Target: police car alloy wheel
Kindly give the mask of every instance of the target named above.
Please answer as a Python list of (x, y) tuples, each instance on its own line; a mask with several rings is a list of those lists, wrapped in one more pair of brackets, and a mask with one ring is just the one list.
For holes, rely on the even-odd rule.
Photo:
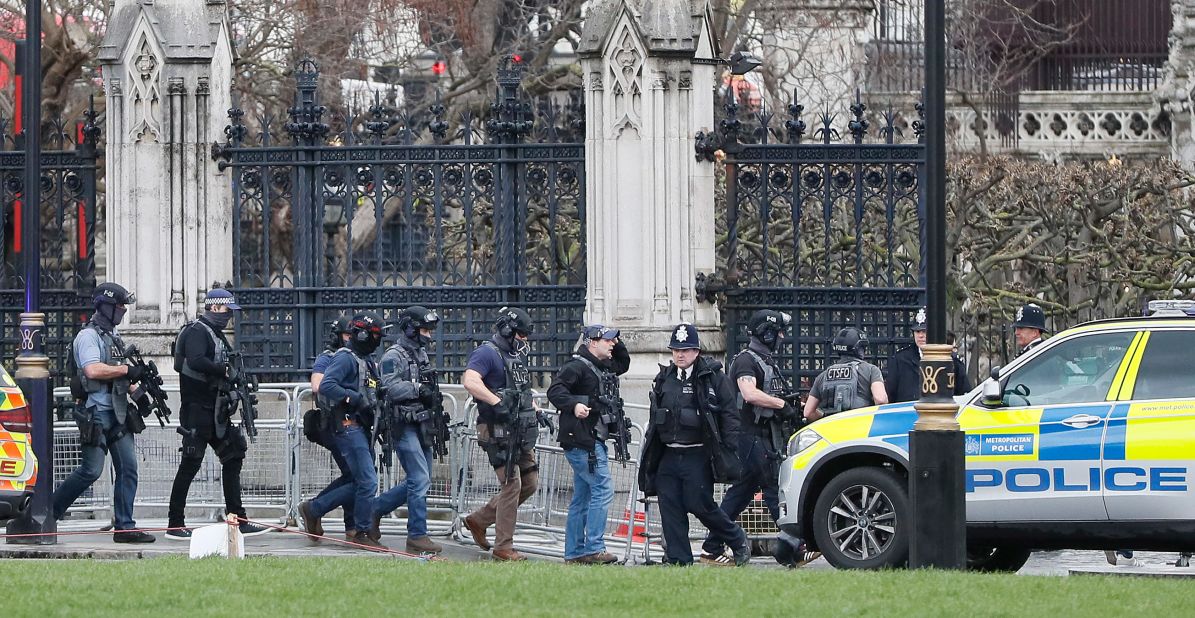
[(813, 513), (813, 528), (816, 544), (829, 563), (837, 568), (852, 569), (869, 569), (904, 566), (908, 560), (910, 525), (910, 511), (905, 483), (890, 471), (877, 467), (863, 467), (846, 470), (829, 481), (818, 497)]
[(1031, 556), (1031, 550), (1017, 547), (967, 547), (967, 570), (982, 572), (1015, 572), (1020, 570)]

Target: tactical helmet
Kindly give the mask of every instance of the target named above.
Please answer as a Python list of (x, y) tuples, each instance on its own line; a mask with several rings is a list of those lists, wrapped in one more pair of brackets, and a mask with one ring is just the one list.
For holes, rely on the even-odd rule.
[(355, 352), (364, 355), (372, 354), (381, 343), (383, 332), (383, 320), (374, 312), (363, 312), (354, 315), (350, 323), (350, 345)]
[(791, 322), (791, 315), (770, 309), (763, 309), (755, 312), (748, 321), (748, 331), (751, 336), (756, 338), (770, 349), (774, 351), (778, 345), (782, 333), (786, 332)]
[(409, 337), (412, 334), (406, 329), (411, 328), (416, 330), (425, 328), (431, 330), (435, 330), (438, 326), (440, 319), (434, 310), (428, 309), (422, 306), (415, 305), (407, 308), (400, 313), (398, 325)]
[(327, 347), (331, 350), (336, 350), (342, 347), (342, 334), (350, 333), (350, 316), (343, 315), (338, 318), (329, 324), (328, 342)]
[(93, 299), (94, 303), (97, 308), (102, 304), (125, 305), (130, 305), (135, 303), (136, 299), (135, 294), (118, 284), (111, 282), (107, 282), (97, 286), (94, 291)]
[(501, 307), (498, 312), (494, 327), (497, 334), (506, 339), (512, 339), (516, 333), (521, 335), (528, 336), (533, 332), (534, 324), (529, 314), (522, 309), (510, 307)]
[(858, 358), (862, 358), (864, 350), (868, 343), (867, 337), (865, 333), (859, 329), (852, 327), (847, 327), (840, 330), (833, 339), (831, 345), (833, 351), (840, 356), (852, 356)]

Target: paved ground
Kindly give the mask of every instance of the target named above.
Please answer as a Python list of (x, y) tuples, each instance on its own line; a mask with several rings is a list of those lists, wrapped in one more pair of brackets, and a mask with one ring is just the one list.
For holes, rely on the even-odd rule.
[[(1176, 553), (1139, 552), (1134, 555), (1141, 562), (1140, 566), (1110, 566), (1102, 551), (1066, 551), (1036, 552), (1020, 573), (1026, 575), (1065, 576), (1069, 574), (1100, 574), (1195, 577), (1195, 567), (1174, 567)], [(136, 559), (188, 553), (188, 543), (166, 540), (159, 532), (157, 543), (142, 545), (114, 544), (110, 533), (82, 535), (61, 535), (56, 546), (0, 544), (0, 558), (53, 558)], [(278, 531), (245, 540), (246, 554), (301, 557), (322, 556), (373, 556), (377, 558), (414, 559), (409, 556), (379, 554), (365, 551), (332, 541), (315, 542), (298, 533)], [(460, 561), (489, 559), (489, 555), (472, 545), (435, 537), (445, 548), (442, 558)], [(404, 550), (405, 538), (401, 529), (387, 529), (382, 542), (392, 549), (400, 552)], [(63, 521), (60, 532), (94, 531), (98, 522), (85, 520), (77, 522)], [(559, 561), (556, 557), (535, 554), (535, 539), (527, 538), (520, 549), (528, 550), (527, 554), (531, 559)], [(751, 562), (754, 568), (780, 568), (771, 558), (756, 558)], [(832, 568), (823, 558), (804, 567), (819, 570)], [(146, 528), (164, 528), (165, 521), (148, 520), (139, 523)], [(343, 539), (341, 530), (329, 527), (326, 535), (335, 539)], [(621, 557), (623, 549), (611, 547), (613, 552)], [(637, 550), (633, 560), (639, 563), (641, 556)], [(652, 557), (658, 561), (661, 556), (657, 549)]]

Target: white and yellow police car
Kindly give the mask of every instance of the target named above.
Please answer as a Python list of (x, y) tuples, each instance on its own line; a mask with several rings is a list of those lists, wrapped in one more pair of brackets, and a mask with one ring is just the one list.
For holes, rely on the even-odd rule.
[(32, 423), (29, 408), (22, 392), (4, 369), (0, 366), (0, 522), (21, 516), (31, 500), (37, 476), (37, 461), (34, 455), (30, 437)]
[[(965, 434), (968, 565), (977, 570), (1018, 570), (1034, 549), (1132, 549), (1175, 551), (1195, 549), (1195, 321), (1195, 301), (1150, 302), (1150, 317), (1096, 321), (1059, 333), (1003, 368), (967, 395), (958, 397), (958, 420)], [(918, 416), (910, 402), (854, 410), (828, 417), (801, 429), (790, 439), (780, 478), (780, 529), (806, 540), (838, 568), (878, 568), (904, 565), (908, 559), (910, 526), (908, 434)]]

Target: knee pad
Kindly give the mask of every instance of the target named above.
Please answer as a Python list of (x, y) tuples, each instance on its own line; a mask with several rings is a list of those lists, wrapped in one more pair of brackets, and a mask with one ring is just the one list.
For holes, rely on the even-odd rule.
[(241, 428), (230, 428), (226, 433), (224, 439), (214, 448), (215, 452), (222, 464), (226, 464), (234, 460), (243, 460), (247, 452), (247, 442)]

